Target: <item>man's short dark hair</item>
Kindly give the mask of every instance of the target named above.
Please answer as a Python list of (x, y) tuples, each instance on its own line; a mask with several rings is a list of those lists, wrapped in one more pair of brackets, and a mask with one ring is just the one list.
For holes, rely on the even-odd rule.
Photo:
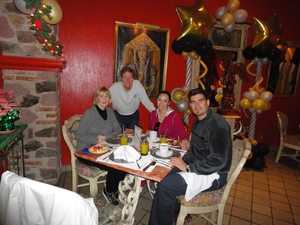
[(196, 89), (191, 89), (188, 94), (188, 98), (190, 102), (191, 98), (191, 96), (197, 95), (198, 94), (202, 94), (204, 97), (206, 101), (208, 98), (208, 93), (204, 90), (200, 88), (194, 88)]

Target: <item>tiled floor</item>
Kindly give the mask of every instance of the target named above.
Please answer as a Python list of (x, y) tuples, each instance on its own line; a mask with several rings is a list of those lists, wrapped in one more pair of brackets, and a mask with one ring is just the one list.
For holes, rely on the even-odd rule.
[[(298, 163), (285, 157), (281, 158), (278, 165), (274, 163), (275, 156), (275, 152), (271, 152), (265, 157), (266, 163), (266, 168), (260, 172), (244, 169), (233, 186), (229, 195), (225, 209), (223, 224), (228, 225), (249, 225), (253, 224), (270, 225), (283, 225), (300, 224), (300, 182), (298, 179), (300, 176), (300, 172)], [(135, 215), (135, 225), (146, 225), (148, 222), (152, 200), (145, 186), (140, 197)], [(61, 176), (58, 186), (71, 190), (71, 172), (64, 172)], [(193, 220), (186, 225), (198, 225), (207, 223), (197, 215), (192, 215)], [(89, 192), (88, 188), (81, 188), (80, 193), (85, 194)], [(103, 186), (99, 186), (99, 196), (104, 200), (101, 193)]]

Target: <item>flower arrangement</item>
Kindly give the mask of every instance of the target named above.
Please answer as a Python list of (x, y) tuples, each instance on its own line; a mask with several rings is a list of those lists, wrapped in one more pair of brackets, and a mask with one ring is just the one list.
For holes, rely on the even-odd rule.
[(14, 97), (15, 91), (4, 91), (4, 90), (0, 88), (0, 131), (5, 131), (12, 130), (15, 128), (14, 123), (16, 120), (20, 119), (19, 111), (16, 109), (12, 109), (12, 107), (20, 107), (20, 105), (10, 100)]

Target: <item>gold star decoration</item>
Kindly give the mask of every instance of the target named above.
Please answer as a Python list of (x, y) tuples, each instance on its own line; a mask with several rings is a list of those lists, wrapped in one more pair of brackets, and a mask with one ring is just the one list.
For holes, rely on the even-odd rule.
[(272, 12), (264, 19), (259, 19), (254, 17), (254, 25), (253, 32), (254, 30), (252, 47), (253, 48), (266, 41), (269, 41), (275, 45), (277, 44), (283, 32), (276, 13)]
[(198, 0), (191, 6), (176, 6), (176, 10), (181, 24), (178, 40), (187, 35), (199, 35), (200, 39), (206, 37), (211, 27), (217, 23), (216, 19), (208, 12), (203, 0)]

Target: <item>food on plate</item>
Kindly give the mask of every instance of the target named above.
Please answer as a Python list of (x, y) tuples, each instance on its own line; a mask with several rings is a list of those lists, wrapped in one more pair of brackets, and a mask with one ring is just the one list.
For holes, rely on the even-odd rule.
[(180, 140), (177, 140), (169, 139), (168, 142), (169, 145), (176, 146), (180, 146)]
[(125, 131), (125, 133), (129, 135), (130, 134), (134, 134), (134, 130), (126, 128)]
[(106, 152), (108, 150), (107, 146), (103, 145), (97, 145), (90, 147), (89, 150), (91, 153), (97, 153), (97, 154)]

